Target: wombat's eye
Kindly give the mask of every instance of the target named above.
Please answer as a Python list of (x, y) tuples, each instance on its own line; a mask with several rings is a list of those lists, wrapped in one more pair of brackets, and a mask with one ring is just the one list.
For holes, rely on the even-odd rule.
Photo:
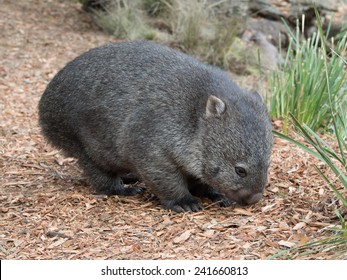
[(235, 170), (238, 176), (239, 175), (241, 177), (245, 177), (247, 176), (247, 172), (245, 168), (238, 166), (237, 167), (236, 165)]

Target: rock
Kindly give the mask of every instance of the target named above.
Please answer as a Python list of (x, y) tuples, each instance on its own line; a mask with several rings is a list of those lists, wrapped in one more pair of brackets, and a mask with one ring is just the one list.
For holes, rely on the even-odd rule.
[(255, 30), (265, 35), (267, 40), (273, 44), (275, 46), (279, 46), (280, 42), (283, 48), (287, 47), (289, 43), (289, 39), (288, 30), (287, 28), (282, 21), (268, 20), (270, 19), (262, 18), (252, 18), (249, 23), (250, 28)]
[[(256, 50), (249, 45), (250, 41), (242, 38), (235, 38), (235, 39), (231, 47), (232, 51), (230, 53), (228, 57), (228, 70), (239, 75), (248, 75), (253, 73), (257, 73), (258, 69)], [(247, 49), (247, 52), (244, 51)]]
[(314, 7), (316, 6), (319, 13), (324, 17), (328, 13), (337, 11), (337, 6), (335, 0), (317, 0), (313, 2), (304, 0), (288, 0), (290, 4), (290, 9), (287, 18), (292, 24), (296, 25), (296, 19), (301, 19), (302, 15), (305, 15), (305, 25), (308, 27), (314, 25), (315, 17)]
[(229, 56), (228, 61), (229, 68), (228, 70), (239, 75), (248, 75), (254, 73), (258, 73), (259, 66), (258, 65), (258, 51), (259, 49), (262, 69), (264, 71), (272, 70), (277, 69), (282, 62), (282, 58), (279, 53), (277, 48), (272, 43), (267, 40), (266, 35), (254, 29), (247, 28), (243, 33), (240, 38), (236, 38), (231, 47), (232, 51)]
[(257, 0), (255, 1), (250, 1), (249, 4), (249, 12), (254, 15), (261, 16), (268, 19), (277, 20), (281, 20), (284, 16), (285, 15), (281, 12), (270, 3), (270, 1), (262, 0)]
[[(282, 58), (279, 53), (276, 47), (267, 40), (266, 36), (262, 33), (258, 31), (254, 30), (247, 30), (243, 35), (243, 40), (249, 43), (255, 52), (256, 58), (259, 49), (260, 55), (261, 66), (263, 70), (273, 70), (277, 69), (282, 62)], [(258, 62), (258, 58), (256, 61)]]

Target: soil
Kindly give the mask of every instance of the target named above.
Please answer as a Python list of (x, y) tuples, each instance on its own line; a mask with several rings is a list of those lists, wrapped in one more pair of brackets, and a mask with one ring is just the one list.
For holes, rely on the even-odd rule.
[[(89, 49), (117, 39), (105, 34), (94, 25), (90, 15), (81, 10), (81, 5), (62, 1), (44, 0), (0, 0), (0, 154), (0, 259), (266, 259), (283, 250), (318, 240), (331, 235), (329, 228), (340, 224), (334, 211), (340, 205), (330, 189), (313, 168), (313, 163), (326, 170), (324, 166), (304, 152), (283, 140), (276, 138), (273, 152), (269, 183), (263, 200), (255, 205), (245, 208), (222, 208), (207, 201), (203, 201), (204, 210), (200, 212), (179, 214), (164, 209), (155, 201), (151, 200), (148, 192), (133, 197), (97, 196), (91, 192), (74, 159), (64, 157), (60, 152), (49, 146), (41, 136), (37, 121), (37, 105), (41, 95), (53, 75), (70, 60)], [(304, 256), (309, 259), (330, 259), (335, 257), (334, 252), (317, 251)], [(275, 125), (280, 125), (280, 121), (275, 121)]]

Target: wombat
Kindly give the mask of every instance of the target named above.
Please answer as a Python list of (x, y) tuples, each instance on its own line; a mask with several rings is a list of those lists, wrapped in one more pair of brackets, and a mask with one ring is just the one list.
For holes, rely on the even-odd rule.
[(47, 87), (39, 103), (39, 119), (43, 134), (50, 143), (61, 149), (69, 156), (76, 157), (90, 183), (100, 194), (135, 195), (142, 189), (123, 184), (121, 176), (129, 173), (142, 181), (160, 201), (164, 207), (178, 212), (189, 211), (198, 211), (202, 208), (195, 195), (206, 196), (224, 206), (232, 204), (243, 205), (253, 204), (260, 200), (267, 181), (269, 162), (273, 141), (272, 126), (265, 106), (259, 94), (242, 90), (231, 79), (228, 73), (203, 63), (185, 54), (161, 45), (144, 41), (135, 41), (109, 44), (90, 50), (68, 63), (52, 80)]

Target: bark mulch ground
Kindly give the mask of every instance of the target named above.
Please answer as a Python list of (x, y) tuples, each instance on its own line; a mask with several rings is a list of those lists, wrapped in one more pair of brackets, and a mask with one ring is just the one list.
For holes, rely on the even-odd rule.
[[(205, 208), (202, 212), (177, 214), (163, 209), (145, 193), (134, 197), (104, 197), (94, 195), (88, 187), (74, 159), (65, 157), (47, 144), (42, 137), (37, 122), (37, 103), (50, 78), (67, 62), (86, 50), (113, 40), (95, 27), (89, 15), (83, 12), (78, 4), (47, 0), (1, 0), (0, 13), (0, 159), (0, 259), (265, 259), (279, 251), (331, 235), (327, 228), (338, 224), (334, 210), (338, 204), (331, 191), (313, 168), (313, 163), (321, 164), (302, 151), (282, 140), (276, 139), (273, 154), (269, 185), (261, 202), (249, 208), (222, 208), (207, 201), (202, 202)], [(335, 256), (330, 252), (317, 252), (305, 257), (313, 259), (329, 259)]]

